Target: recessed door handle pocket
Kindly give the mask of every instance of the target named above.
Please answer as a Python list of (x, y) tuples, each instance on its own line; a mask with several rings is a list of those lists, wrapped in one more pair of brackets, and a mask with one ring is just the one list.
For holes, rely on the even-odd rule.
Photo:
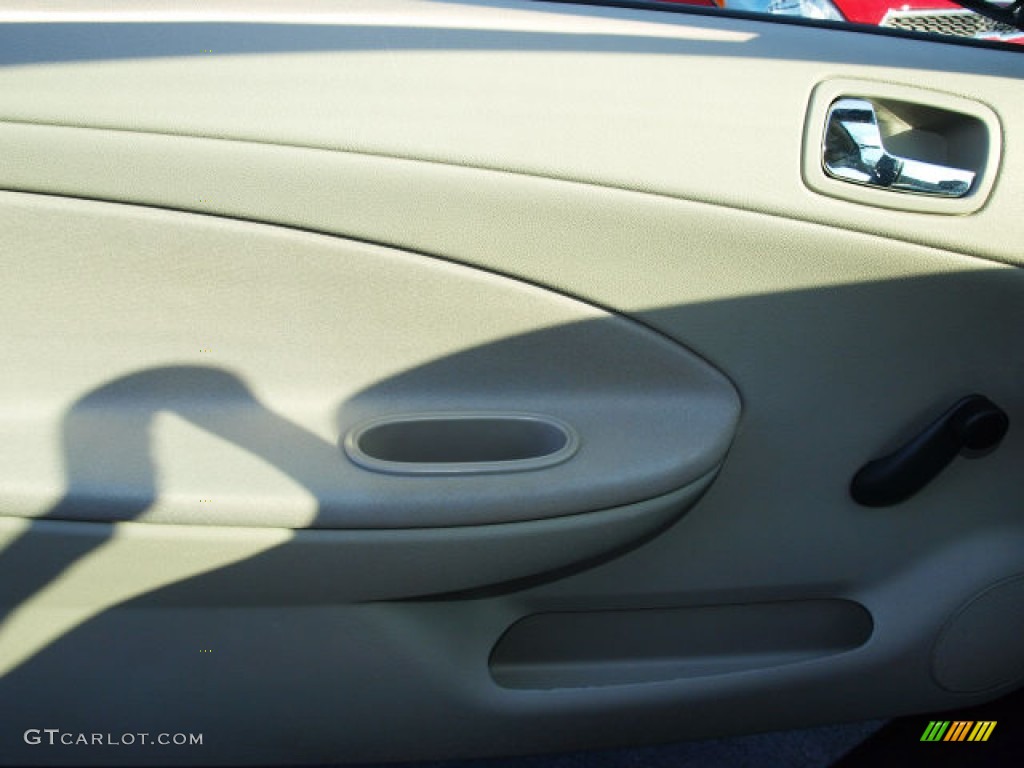
[(363, 423), (349, 431), (344, 440), (344, 449), (351, 461), (366, 469), (390, 474), (443, 475), (518, 472), (546, 468), (568, 461), (579, 448), (579, 436), (569, 424), (550, 416), (534, 414), (493, 412), (449, 413), (414, 414), (386, 417)]
[(839, 78), (820, 82), (811, 94), (805, 124), (801, 168), (804, 183), (814, 192), (861, 205), (887, 209), (950, 216), (970, 215), (984, 207), (993, 194), (1000, 167), (1004, 132), (997, 114), (985, 104), (946, 92), (895, 83)]
[(840, 180), (894, 191), (957, 198), (967, 195), (973, 184), (976, 174), (972, 171), (898, 156), (890, 152), (885, 146), (875, 105), (869, 100), (857, 98), (840, 98), (829, 109), (822, 151), (823, 168), (828, 175)]

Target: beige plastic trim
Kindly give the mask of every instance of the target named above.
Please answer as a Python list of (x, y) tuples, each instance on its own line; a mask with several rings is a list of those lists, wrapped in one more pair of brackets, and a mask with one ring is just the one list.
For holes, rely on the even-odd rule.
[[(443, 475), (490, 474), (539, 470), (565, 462), (574, 456), (579, 447), (579, 438), (575, 430), (563, 420), (544, 415), (503, 412), (459, 412), (455, 411), (388, 416), (362, 424), (349, 431), (344, 440), (344, 450), (352, 461), (366, 469), (388, 474)], [(381, 437), (380, 432), (392, 433)]]
[[(901, 84), (989, 104), (1006, 125), (1024, 109), (1024, 57), (1017, 52), (745, 19), (515, 0), (366, 0), (290, 2), (264, 0), (250, 17), (241, 0), (129, 0), (37, 2), (7, 17), (82, 23), (0, 24), (0, 142), (5, 147), (0, 187), (132, 200), (156, 196), (182, 207), (233, 216), (237, 198), (253, 195), (281, 224), (293, 210), (324, 225), (327, 219), (354, 219), (365, 204), (392, 210), (376, 190), (332, 181), (332, 173), (290, 173), (286, 161), (265, 182), (262, 167), (241, 166), (242, 182), (223, 178), (225, 143), (203, 157), (182, 145), (158, 145), (152, 135), (191, 136), (491, 169), (632, 190), (830, 226), (1020, 264), (1024, 222), (1016, 213), (1024, 192), (1024, 163), (1007, 162), (988, 205), (971, 217), (921, 215), (881, 208), (866, 217), (864, 206), (810, 192), (801, 176), (801, 155), (808, 100), (815, 85), (837, 78)], [(446, 194), (419, 196), (407, 226), (385, 228), (434, 234), (418, 218), (446, 205)], [(474, 230), (474, 218), (461, 218), (460, 228)]]
[[(518, 280), (409, 252), (248, 222), (148, 208), (0, 192), (0, 268), (25, 299), (0, 303), (0, 357), (12, 361), (0, 383), (0, 483), (0, 514), (109, 522), (127, 520), (193, 525), (284, 528), (391, 529), (495, 524), (570, 515), (642, 501), (685, 487), (718, 467), (729, 446), (741, 412), (738, 395), (725, 377), (688, 350), (641, 325), (603, 309)], [(344, 436), (374, 420), (436, 412), (540, 414), (568, 438), (548, 459), (517, 467), (543, 470), (513, 473), (428, 467), (429, 478), (367, 471), (345, 457)], [(54, 279), (54, 269), (75, 279)]]
[[(84, 622), (128, 600), (156, 593), (158, 602), (194, 609), (200, 618), (205, 609), (224, 607), (292, 608), (318, 604), (342, 605), (369, 601), (405, 599), (477, 589), (565, 568), (629, 546), (670, 524), (699, 498), (714, 477), (709, 475), (679, 491), (635, 504), (557, 519), (498, 525), (388, 531), (287, 531), (280, 529), (121, 523), (110, 524), (0, 517), (0, 550), (5, 574), (17, 573), (0, 596), (0, 611), (7, 613), (0, 629), (0, 678)], [(315, 693), (316, 681), (308, 681), (310, 694)], [(21, 598), (15, 603), (8, 602), (12, 594)]]
[[(916, 430), (938, 406), (976, 389), (1024, 420), (1024, 271), (993, 263), (1022, 264), (1024, 168), (1013, 153), (1024, 115), (1022, 53), (747, 20), (527, 2), (322, 2), (321, 9), (371, 8), (392, 18), (347, 26), (178, 24), (3, 26), (2, 187), (131, 203), (137, 227), (124, 228), (118, 207), (4, 192), (5, 311), (22, 314), (0, 338), (5, 406), (0, 456), (12, 502), (29, 482), (60, 490), (59, 433), (37, 427), (124, 362), (204, 362), (205, 328), (217, 330), (215, 353), (260, 384), (259, 398), (323, 438), (329, 463), (401, 488), (437, 521), (457, 522), (443, 478), (384, 476), (349, 467), (336, 441), (349, 428), (377, 415), (442, 408), (385, 388), (339, 422), (331, 418), (337, 384), (368, 358), (345, 318), (349, 283), (320, 277), (343, 254), (326, 249), (306, 285), (297, 281), (296, 252), (328, 239), (278, 233), (269, 248), (188, 228), (166, 233), (163, 207), (279, 224), (394, 246), (512, 276), (636, 318), (665, 335), (643, 374), (660, 371), (672, 392), (680, 376), (660, 366), (679, 343), (726, 371), (743, 395), (743, 420), (713, 486), (681, 520), (694, 498), (681, 493), (636, 526), (629, 551), (610, 552), (607, 524), (636, 523), (628, 509), (538, 521), (411, 530), (274, 530), (250, 503), (232, 507), (253, 526), (219, 526), (220, 510), (196, 506), (197, 525), (2, 520), (5, 608), (0, 660), (13, 668), (0, 683), (2, 761), (51, 765), (65, 756), (23, 743), (22, 731), (50, 723), (112, 733), (182, 726), (209, 734), (206, 747), (173, 756), (199, 765), (290, 764), (504, 755), (699, 737), (962, 707), (993, 694), (946, 691), (931, 652), (944, 624), (985, 643), (965, 650), (1020, 664), (1019, 630), (974, 596), (1021, 570), (1024, 430), (983, 461), (959, 462), (897, 512), (861, 509), (847, 495), (852, 471)], [(552, 613), (658, 610), (815, 599), (856, 601), (872, 614), (874, 633), (862, 647), (798, 663), (628, 684), (553, 690), (505, 690), (491, 677), (487, 659), (503, 633), (527, 616)], [(986, 205), (972, 215), (945, 216), (869, 207), (810, 191), (800, 173), (808, 100), (815, 85), (836, 78), (898, 83), (980, 102), (996, 111), (1007, 139), (999, 178)], [(578, 456), (554, 469), (510, 476), (500, 498), (513, 498), (524, 483), (575, 468), (594, 446), (623, 444), (592, 440), (575, 411), (631, 398), (684, 446), (715, 392), (678, 415), (619, 362), (598, 361), (610, 376), (584, 404), (575, 385), (514, 408), (563, 417), (582, 434)], [(188, 491), (205, 466), (238, 468), (256, 495), (288, 503), (288, 523), (309, 525), (311, 497), (173, 415), (154, 423), (168, 488)], [(567, 572), (450, 599), (384, 601), (386, 597), (483, 580), (597, 552)], [(461, 322), (453, 344), (422, 350), (402, 332), (369, 354), (396, 353), (386, 376), (457, 354), (473, 322)], [(536, 382), (477, 365), (473, 376), (434, 376), (434, 387), (490, 377), (482, 391), (448, 401), (466, 409), (513, 408), (486, 398)], [(510, 341), (506, 363), (536, 316), (506, 325), (483, 294), (468, 290), (481, 346)], [(413, 301), (442, 290), (451, 273), (428, 291), (401, 264), (367, 299)], [(166, 752), (100, 747), (68, 753), (66, 760), (108, 765), (171, 761)], [(551, 346), (569, 378), (591, 371), (586, 334)], [(195, 247), (202, 259), (154, 258), (153, 232)], [(256, 275), (288, 311), (254, 312)], [(401, 523), (391, 500), (359, 519), (364, 526)], [(83, 327), (63, 299), (97, 303), (96, 321)], [(170, 308), (136, 286), (163, 282), (181, 298)], [(102, 327), (110, 348), (64, 342)], [(119, 247), (125, 268), (94, 279)], [(998, 592), (1020, 616), (1020, 589)], [(622, 493), (610, 472), (601, 495)], [(366, 249), (378, 270), (387, 249)], [(462, 307), (440, 302), (442, 322)], [(295, 346), (295, 317), (309, 312), (301, 332)], [(108, 447), (87, 440), (87, 458)]]
[[(1003, 137), (1001, 124), (996, 114), (987, 106), (979, 102), (935, 90), (891, 83), (840, 78), (829, 80), (818, 85), (811, 96), (805, 127), (802, 170), (805, 183), (813, 190), (821, 194), (864, 205), (894, 210), (947, 215), (965, 215), (974, 213), (983, 207), (991, 194), (1000, 168)], [(950, 117), (965, 116), (978, 122), (983, 128), (984, 136), (967, 128), (960, 140), (981, 156), (973, 160), (978, 175), (970, 192), (963, 198), (952, 199), (902, 193), (856, 185), (828, 176), (822, 167), (822, 145), (828, 109), (838, 99), (844, 97), (861, 98), (881, 103), (894, 102), (949, 113)]]

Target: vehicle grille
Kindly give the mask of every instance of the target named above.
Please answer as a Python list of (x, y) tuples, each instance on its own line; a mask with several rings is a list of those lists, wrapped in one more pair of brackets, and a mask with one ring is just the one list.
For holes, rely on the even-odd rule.
[(992, 35), (1013, 34), (1017, 31), (1011, 26), (994, 21), (985, 16), (966, 10), (889, 11), (881, 23), (883, 27), (938, 34), (957, 36), (976, 37), (980, 35)]

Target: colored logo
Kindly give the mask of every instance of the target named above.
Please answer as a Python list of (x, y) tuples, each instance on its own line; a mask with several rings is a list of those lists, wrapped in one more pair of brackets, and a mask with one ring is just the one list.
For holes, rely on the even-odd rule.
[(925, 741), (987, 741), (994, 729), (997, 721), (931, 721), (926, 728), (920, 740)]

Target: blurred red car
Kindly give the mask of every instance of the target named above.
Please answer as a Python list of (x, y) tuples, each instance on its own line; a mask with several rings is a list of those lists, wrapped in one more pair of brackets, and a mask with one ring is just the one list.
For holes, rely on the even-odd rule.
[(911, 0), (903, 2), (896, 0), (662, 0), (670, 3), (724, 7), (729, 9), (867, 24), (889, 28), (948, 35), (999, 40), (1024, 44), (1024, 33), (1009, 25), (998, 22), (947, 0)]

